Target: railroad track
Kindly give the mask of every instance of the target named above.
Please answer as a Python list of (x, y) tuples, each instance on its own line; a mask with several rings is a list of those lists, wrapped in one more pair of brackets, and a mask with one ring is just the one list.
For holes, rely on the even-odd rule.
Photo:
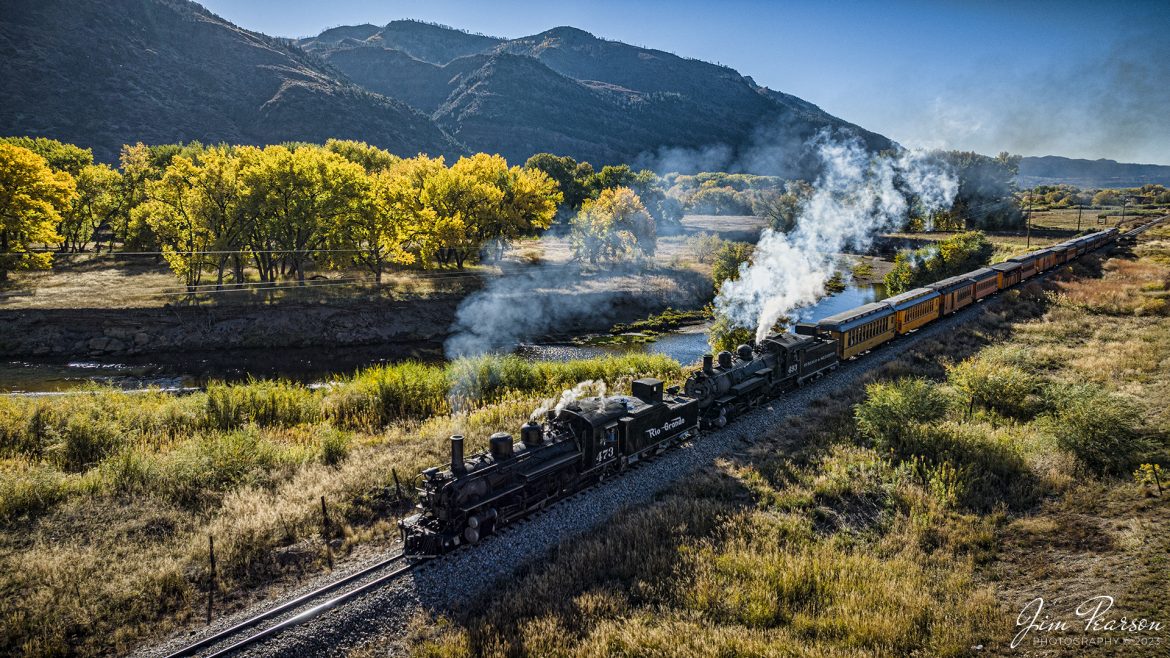
[[(356, 572), (245, 619), (226, 629), (219, 631), (168, 655), (167, 658), (178, 658), (199, 655), (206, 650), (215, 648), (212, 652), (205, 654), (205, 658), (230, 655), (278, 634), (285, 629), (298, 625), (365, 593), (385, 585), (411, 572), (426, 561), (413, 560), (400, 553)], [(276, 623), (250, 634), (246, 633), (268, 621), (278, 619)], [(325, 597), (356, 583), (356, 585), (330, 598)], [(388, 570), (386, 574), (376, 575), (379, 571)], [(368, 578), (372, 578), (366, 582), (360, 582)]]
[[(386, 585), (414, 571), (431, 559), (411, 558), (403, 554), (397, 554), (286, 602), (249, 617), (224, 630), (219, 631), (168, 655), (167, 658), (176, 658), (199, 655), (209, 658), (234, 654), (273, 637), (290, 628), (297, 626), (363, 595)], [(534, 517), (556, 512), (556, 508), (569, 501), (578, 499), (598, 486), (594, 484), (555, 501)], [(1119, 234), (1117, 238), (1132, 238), (1170, 219), (1167, 215)], [(506, 541), (509, 534), (533, 521), (533, 517), (527, 517), (502, 529), (494, 539)], [(636, 464), (619, 478), (626, 476), (654, 460), (646, 460)], [(450, 554), (455, 555), (475, 549), (465, 545)], [(1037, 280), (1046, 279), (1052, 271), (1036, 276)], [(270, 621), (276, 622), (257, 630), (253, 630)]]

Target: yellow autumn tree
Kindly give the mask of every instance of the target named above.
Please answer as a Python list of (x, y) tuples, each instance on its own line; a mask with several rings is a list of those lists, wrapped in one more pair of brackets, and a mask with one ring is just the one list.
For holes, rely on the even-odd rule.
[(77, 252), (84, 251), (99, 226), (105, 221), (112, 218), (121, 207), (122, 198), (120, 194), (121, 176), (118, 171), (105, 164), (85, 165), (75, 177), (77, 194), (66, 211), (62, 213), (62, 221), (58, 231), (63, 239), (61, 245), (64, 251)]
[(576, 260), (588, 260), (593, 265), (602, 260), (619, 261), (634, 257), (638, 251), (652, 257), (656, 247), (656, 233), (654, 221), (636, 194), (630, 188), (618, 187), (603, 190), (597, 199), (586, 200), (577, 216), (571, 222), (570, 244)]
[(0, 142), (0, 281), (6, 281), (10, 271), (25, 269), (45, 269), (52, 265), (52, 253), (35, 251), (35, 248), (60, 243), (62, 239), (56, 230), (61, 220), (61, 213), (67, 209), (76, 195), (75, 181), (67, 172), (53, 172), (44, 158), (26, 148)]

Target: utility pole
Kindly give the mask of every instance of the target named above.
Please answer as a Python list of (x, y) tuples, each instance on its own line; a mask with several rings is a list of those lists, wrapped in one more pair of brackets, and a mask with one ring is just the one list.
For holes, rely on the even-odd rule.
[(1079, 233), (1081, 230), (1081, 221), (1083, 210), (1083, 204), (1078, 203), (1078, 219), (1077, 232)]
[(1121, 217), (1116, 227), (1120, 228), (1125, 218), (1125, 214), (1126, 206), (1128, 199), (1123, 196), (1122, 210)]
[(1026, 248), (1030, 248), (1030, 221), (1031, 199), (1031, 192), (1029, 191), (1027, 198), (1027, 205), (1025, 217), (1026, 229), (1027, 240), (1026, 244)]

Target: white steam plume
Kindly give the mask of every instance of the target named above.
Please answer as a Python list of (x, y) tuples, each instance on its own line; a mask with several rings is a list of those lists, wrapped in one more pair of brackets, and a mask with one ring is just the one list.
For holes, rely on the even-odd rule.
[(603, 380), (585, 380), (577, 384), (571, 389), (567, 389), (562, 392), (559, 399), (547, 398), (529, 415), (532, 420), (537, 421), (550, 410), (559, 411), (574, 402), (584, 397), (595, 396), (604, 401), (607, 397), (607, 383)]
[(725, 282), (716, 301), (716, 309), (738, 326), (756, 328), (756, 341), (762, 340), (781, 317), (793, 310), (814, 303), (824, 292), (824, 286), (833, 273), (836, 255), (847, 249), (865, 250), (880, 232), (897, 227), (906, 216), (913, 199), (917, 199), (925, 213), (950, 207), (959, 185), (952, 173), (920, 152), (903, 151), (892, 157), (873, 156), (856, 141), (837, 141), (822, 133), (812, 140), (823, 166), (812, 195), (803, 203), (794, 229), (787, 234), (765, 229), (757, 245), (751, 265), (743, 264), (738, 280)]

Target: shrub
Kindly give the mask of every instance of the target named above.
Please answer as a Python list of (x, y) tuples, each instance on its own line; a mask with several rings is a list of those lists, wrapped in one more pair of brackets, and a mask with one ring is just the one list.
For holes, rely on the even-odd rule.
[(1137, 407), (1126, 399), (1091, 384), (1051, 386), (1046, 393), (1054, 409), (1046, 419), (1059, 445), (1073, 453), (1086, 467), (1099, 474), (1128, 472), (1150, 448), (1150, 444), (1138, 431), (1141, 415)]
[(360, 372), (347, 382), (334, 386), (326, 396), (326, 415), (342, 427), (373, 430), (401, 419), (419, 419), (448, 412), (448, 381), (443, 367), (414, 361), (371, 368)]
[(1033, 417), (1040, 402), (1037, 396), (1041, 382), (1039, 378), (1023, 369), (1000, 358), (981, 355), (947, 367), (948, 382), (964, 395), (965, 400), (1008, 417), (1023, 419)]
[(36, 514), (49, 508), (69, 495), (67, 477), (51, 467), (32, 464), (18, 460), (6, 460), (0, 463), (0, 520), (8, 521), (29, 514)]
[(184, 444), (177, 450), (167, 455), (163, 461), (158, 486), (173, 499), (183, 504), (199, 504), (231, 488), (261, 482), (264, 474), (279, 462), (278, 450), (271, 442), (263, 438), (257, 428), (251, 426), (227, 432), (217, 432), (201, 436)]
[(331, 428), (322, 429), (322, 434), (320, 447), (322, 460), (325, 464), (333, 466), (338, 464), (348, 456), (349, 452), (349, 443), (350, 439), (349, 435)]
[(879, 448), (892, 450), (901, 453), (906, 432), (918, 423), (927, 423), (941, 419), (947, 411), (949, 399), (938, 384), (920, 378), (904, 378), (891, 383), (874, 383), (866, 387), (866, 400), (855, 408), (855, 422), (860, 433), (874, 442)]
[(693, 252), (696, 260), (700, 263), (711, 263), (715, 260), (716, 255), (726, 242), (714, 234), (703, 231), (687, 239), (686, 244)]
[(755, 330), (736, 326), (725, 315), (717, 314), (709, 329), (708, 343), (713, 353), (724, 351), (734, 351), (739, 345), (751, 343), (755, 338)]
[(923, 486), (944, 500), (950, 499), (966, 507), (987, 512), (1003, 502), (1019, 509), (1027, 507), (1036, 499), (1038, 492), (1035, 479), (1017, 446), (1006, 437), (986, 432), (979, 426), (962, 426), (947, 422), (934, 422), (907, 426), (901, 433), (900, 447), (895, 452), (898, 457), (907, 461)]

